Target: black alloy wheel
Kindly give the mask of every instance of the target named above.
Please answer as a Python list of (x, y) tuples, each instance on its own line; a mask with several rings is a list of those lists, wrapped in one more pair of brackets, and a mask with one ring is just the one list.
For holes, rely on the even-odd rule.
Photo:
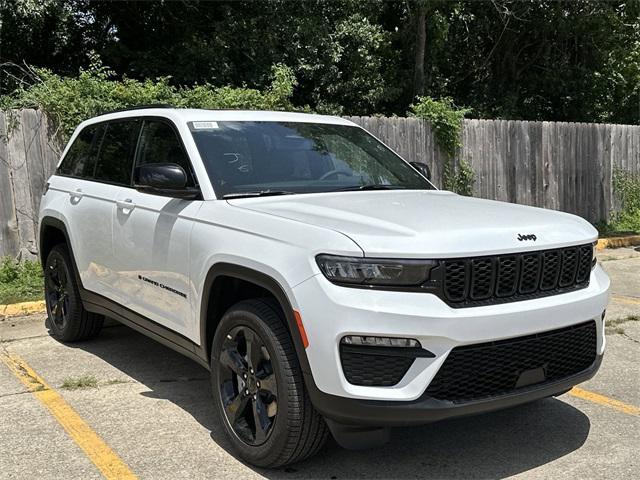
[(44, 266), (44, 289), (50, 330), (53, 336), (65, 342), (84, 340), (95, 337), (100, 331), (103, 325), (104, 316), (86, 311), (82, 302), (79, 285), (69, 251), (65, 244), (58, 244), (53, 247), (47, 256)]
[(321, 449), (328, 435), (328, 429), (323, 417), (315, 410), (306, 391), (304, 381), (291, 335), (287, 327), (287, 320), (280, 305), (273, 298), (253, 298), (239, 301), (227, 310), (218, 323), (211, 345), (211, 383), (215, 410), (234, 451), (245, 461), (255, 466), (272, 468), (297, 462), (313, 455)]
[(276, 419), (278, 403), (278, 393), (276, 377), (271, 361), (271, 356), (259, 335), (248, 326), (239, 326), (232, 329), (226, 336), (223, 343), (218, 365), (219, 392), (227, 420), (233, 431), (244, 443), (253, 446), (261, 445), (270, 437)]
[(69, 321), (69, 291), (71, 287), (69, 283), (69, 277), (65, 267), (62, 263), (60, 258), (55, 258), (46, 266), (44, 274), (45, 280), (45, 293), (48, 305), (50, 309), (50, 319), (60, 331), (64, 330)]

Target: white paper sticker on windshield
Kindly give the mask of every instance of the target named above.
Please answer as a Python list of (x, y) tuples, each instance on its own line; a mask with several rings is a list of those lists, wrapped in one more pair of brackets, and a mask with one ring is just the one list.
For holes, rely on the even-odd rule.
[(215, 129), (219, 128), (217, 122), (211, 121), (197, 121), (193, 122), (193, 128), (196, 129)]

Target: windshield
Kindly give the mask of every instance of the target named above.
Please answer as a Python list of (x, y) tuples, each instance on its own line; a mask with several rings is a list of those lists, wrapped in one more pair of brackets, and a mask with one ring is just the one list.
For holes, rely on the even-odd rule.
[(434, 187), (403, 160), (365, 131), (355, 126), (292, 122), (256, 122), (236, 121), (212, 122), (191, 122), (189, 126), (215, 191), (218, 197), (267, 194), (308, 193), (346, 190), (383, 189), (433, 189)]

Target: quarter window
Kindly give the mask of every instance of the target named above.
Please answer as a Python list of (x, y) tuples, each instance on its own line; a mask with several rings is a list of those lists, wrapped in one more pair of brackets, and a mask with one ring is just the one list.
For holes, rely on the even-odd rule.
[(104, 134), (104, 125), (91, 125), (86, 127), (80, 132), (67, 152), (58, 169), (57, 173), (61, 175), (71, 176), (81, 178), (92, 178), (95, 164), (95, 159), (102, 135)]
[(116, 184), (129, 186), (131, 183), (131, 175), (133, 163), (133, 158), (138, 137), (141, 122), (136, 119), (131, 120), (126, 120), (109, 122), (106, 127), (106, 131), (99, 150), (99, 155), (94, 176), (95, 180)]

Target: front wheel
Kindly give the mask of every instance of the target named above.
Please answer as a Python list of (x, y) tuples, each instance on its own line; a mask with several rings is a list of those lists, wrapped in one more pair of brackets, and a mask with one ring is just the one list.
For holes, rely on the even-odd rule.
[(260, 467), (275, 467), (296, 462), (315, 454), (325, 442), (328, 432), (324, 419), (316, 412), (306, 392), (292, 341), (279, 309), (268, 300), (258, 299), (243, 301), (230, 308), (222, 318), (213, 340), (211, 362), (211, 377), (215, 407), (227, 434), (234, 448), (243, 460)]

